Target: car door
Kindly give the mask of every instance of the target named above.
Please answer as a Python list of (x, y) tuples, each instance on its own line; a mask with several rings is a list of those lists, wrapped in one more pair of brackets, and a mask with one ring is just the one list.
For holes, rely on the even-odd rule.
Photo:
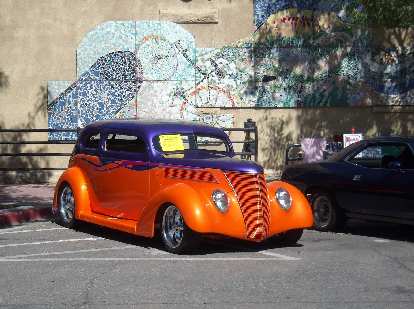
[(94, 197), (91, 201), (91, 208), (93, 212), (99, 213), (101, 208), (102, 203), (102, 199), (99, 194), (99, 187), (98, 185), (105, 172), (105, 169), (101, 160), (101, 156), (102, 140), (101, 138), (102, 134), (99, 130), (93, 130), (88, 132), (81, 136), (80, 145), (79, 159), (78, 163), (81, 168), (83, 172), (86, 176), (91, 186), (90, 194)]
[(352, 212), (369, 215), (386, 215), (386, 211), (382, 207), (382, 199), (384, 199), (386, 186), (385, 186), (387, 175), (381, 167), (382, 157), (382, 149), (380, 144), (376, 143), (368, 143), (363, 147), (358, 149), (343, 161), (348, 165), (344, 170), (343, 181), (343, 185), (337, 193), (339, 202), (342, 208)]
[(398, 150), (392, 154), (393, 160), (389, 162), (387, 166), (383, 166), (386, 170), (386, 179), (385, 188), (386, 196), (382, 201), (382, 208), (386, 210), (389, 217), (395, 217), (401, 220), (414, 222), (414, 192), (413, 188), (414, 180), (414, 157), (413, 152), (409, 144), (401, 143), (397, 143), (392, 146)]
[(403, 194), (407, 173), (396, 169), (389, 168), (388, 164), (399, 156), (404, 148), (404, 144), (389, 142), (368, 143), (366, 146), (350, 156), (346, 161), (349, 165), (347, 172), (348, 185), (344, 189), (341, 197), (342, 207), (350, 211), (362, 214), (379, 216), (394, 217), (401, 217), (405, 204), (404, 200), (408, 196)]
[(103, 150), (100, 158), (104, 166), (104, 171), (96, 181), (96, 192), (101, 203), (98, 212), (109, 216), (126, 219), (138, 220), (143, 208), (147, 205), (149, 190), (149, 164), (147, 154), (147, 148), (145, 142), (141, 137), (134, 133), (115, 130), (105, 132), (103, 144)]

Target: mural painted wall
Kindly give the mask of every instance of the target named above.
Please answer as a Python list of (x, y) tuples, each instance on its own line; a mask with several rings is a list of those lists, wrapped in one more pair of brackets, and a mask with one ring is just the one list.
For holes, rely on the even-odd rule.
[[(179, 25), (170, 22), (152, 21), (113, 21), (102, 24), (86, 35), (77, 50), (77, 81), (49, 81), (48, 119), (50, 128), (76, 128), (96, 120), (116, 118), (163, 118), (202, 121), (216, 126), (229, 127), (233, 126), (233, 116), (222, 107), (300, 107), (382, 105), (414, 105), (414, 60), (412, 47), (401, 49), (387, 49), (375, 43), (372, 32), (354, 25), (347, 14), (346, 7), (354, 0), (330, 1), (256, 0), (253, 5), (257, 29), (251, 37), (221, 48), (197, 48), (193, 36)], [(54, 133), (50, 138), (72, 138), (70, 134)]]

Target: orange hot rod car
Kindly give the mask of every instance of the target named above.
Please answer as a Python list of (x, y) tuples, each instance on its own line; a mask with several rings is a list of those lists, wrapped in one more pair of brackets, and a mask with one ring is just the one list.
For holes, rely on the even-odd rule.
[(250, 161), (236, 159), (232, 145), (227, 135), (220, 129), (199, 124), (162, 121), (149, 121), (115, 120), (92, 123), (83, 129), (75, 146), (67, 169), (61, 176), (56, 186), (52, 210), (57, 222), (67, 227), (73, 227), (77, 220), (85, 221), (141, 236), (152, 237), (159, 235), (167, 251), (178, 253), (193, 247), (202, 234), (222, 235), (250, 241), (262, 241), (272, 236), (277, 240), (287, 243), (296, 243), (301, 237), (303, 229), (313, 225), (311, 209), (305, 196), (296, 188), (288, 183), (277, 181), (266, 183), (262, 167)]

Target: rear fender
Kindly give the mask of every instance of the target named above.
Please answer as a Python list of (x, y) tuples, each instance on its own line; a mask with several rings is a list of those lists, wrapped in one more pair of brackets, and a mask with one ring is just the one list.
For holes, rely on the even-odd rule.
[(86, 213), (91, 213), (91, 208), (90, 206), (91, 200), (89, 195), (90, 193), (88, 189), (91, 188), (89, 182), (81, 170), (77, 167), (70, 167), (61, 175), (55, 187), (54, 198), (52, 207), (52, 211), (55, 215), (58, 210), (58, 194), (61, 189), (63, 184), (66, 183), (70, 186), (74, 194), (75, 200), (75, 219), (82, 219), (82, 215)]

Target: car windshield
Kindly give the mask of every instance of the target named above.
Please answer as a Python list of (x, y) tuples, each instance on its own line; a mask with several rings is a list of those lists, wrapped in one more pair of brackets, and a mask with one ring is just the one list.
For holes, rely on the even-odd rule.
[(357, 142), (352, 144), (338, 152), (334, 153), (332, 156), (327, 159), (327, 161), (333, 162), (341, 160), (356, 149), (361, 145), (361, 142)]
[(191, 156), (203, 156), (203, 154), (210, 154), (221, 156), (231, 156), (231, 148), (226, 139), (218, 136), (198, 134), (178, 133), (166, 133), (154, 137), (153, 141), (155, 149), (167, 157), (173, 157), (177, 158)]

